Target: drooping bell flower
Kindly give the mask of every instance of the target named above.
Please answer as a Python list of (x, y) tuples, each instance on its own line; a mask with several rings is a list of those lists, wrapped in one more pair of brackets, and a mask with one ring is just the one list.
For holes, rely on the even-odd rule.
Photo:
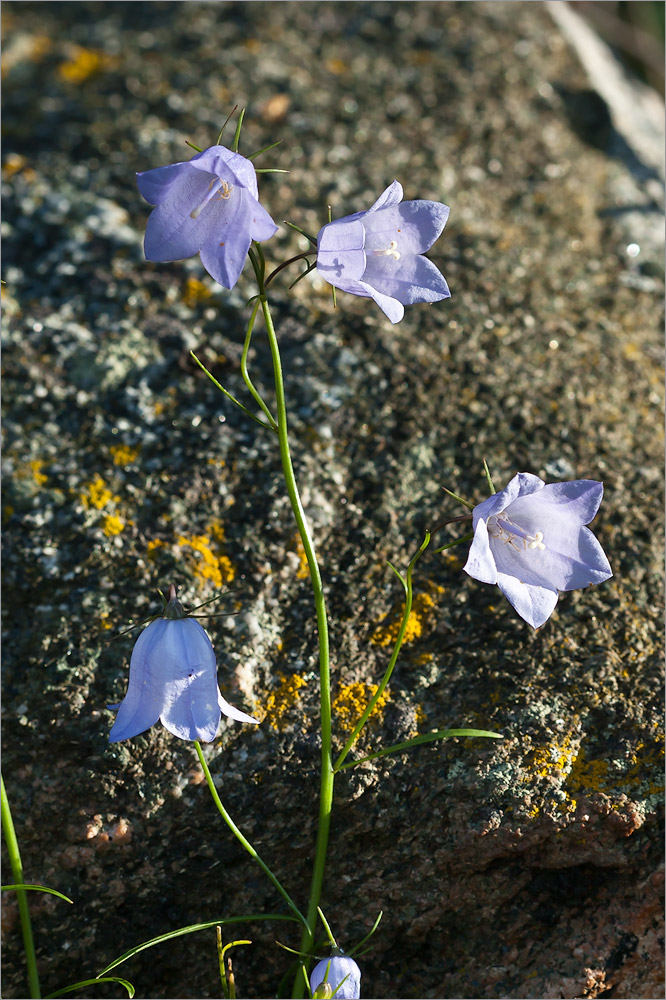
[(172, 584), (163, 616), (153, 620), (139, 636), (131, 655), (129, 685), (126, 695), (118, 707), (118, 714), (109, 736), (110, 742), (118, 742), (140, 734), (160, 720), (166, 729), (180, 739), (210, 742), (214, 740), (222, 714), (237, 721), (257, 724), (257, 720), (233, 707), (222, 696), (218, 688), (216, 657), (209, 637), (199, 622), (189, 617), (176, 597), (176, 589)]
[(255, 168), (250, 160), (220, 145), (215, 145), (194, 156), (191, 160), (156, 168), (136, 174), (140, 194), (155, 207), (148, 220), (144, 243), (145, 258), (154, 261), (174, 261), (200, 254), (204, 269), (221, 285), (230, 289), (236, 284), (244, 264), (252, 239), (260, 242), (271, 238), (277, 230), (275, 223), (259, 202)]
[(497, 585), (522, 618), (536, 629), (545, 623), (555, 609), (559, 591), (569, 591), (605, 581), (612, 576), (611, 568), (600, 543), (586, 526), (595, 517), (603, 497), (603, 483), (585, 480), (546, 485), (538, 476), (519, 472), (506, 487), (473, 508), (474, 536), (464, 570), (475, 579)]
[(395, 180), (369, 209), (328, 223), (320, 230), (317, 240), (317, 270), (320, 276), (335, 287), (359, 296), (372, 298), (393, 324), (399, 322), (404, 317), (404, 305), (422, 302), (436, 302), (451, 296), (449, 287), (437, 267), (423, 255), (439, 237), (448, 218), (449, 209), (445, 204), (424, 200), (402, 202), (403, 187)]
[(330, 958), (321, 960), (313, 969), (310, 974), (310, 984), (313, 997), (320, 998), (335, 998), (341, 1000), (358, 1000), (360, 996), (360, 987), (361, 971), (356, 962), (350, 956), (338, 955)]

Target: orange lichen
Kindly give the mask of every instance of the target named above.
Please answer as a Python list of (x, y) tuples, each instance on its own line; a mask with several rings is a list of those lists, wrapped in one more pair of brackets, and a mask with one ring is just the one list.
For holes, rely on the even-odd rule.
[(212, 293), (208, 287), (201, 281), (193, 277), (188, 277), (181, 297), (184, 304), (190, 308), (194, 308), (200, 303), (205, 301), (211, 298)]
[(112, 445), (109, 450), (111, 454), (114, 464), (118, 466), (124, 466), (133, 463), (137, 458), (140, 452), (140, 447), (133, 448), (126, 445), (120, 444), (118, 445)]
[[(427, 620), (436, 606), (436, 597), (444, 592), (444, 588), (436, 584), (430, 584), (427, 591), (414, 595), (412, 606), (404, 636), (403, 642), (407, 643), (413, 641), (421, 636), (426, 628)], [(390, 612), (377, 627), (371, 637), (371, 641), (376, 645), (387, 646), (394, 644), (400, 630), (403, 615), (396, 617), (394, 612)]]
[[(372, 698), (378, 690), (378, 685), (361, 682), (357, 682), (347, 685), (343, 685), (338, 691), (332, 705), (333, 714), (342, 729), (348, 732), (352, 731)], [(378, 700), (367, 722), (378, 722), (382, 711), (390, 699), (389, 691), (385, 690)]]
[(100, 510), (110, 504), (119, 502), (120, 498), (112, 493), (100, 475), (96, 474), (93, 480), (86, 484), (80, 496), (81, 502), (86, 509), (94, 508)]
[(57, 71), (61, 79), (67, 82), (75, 84), (82, 84), (95, 75), (113, 66), (116, 60), (100, 50), (87, 49), (77, 46), (73, 46), (72, 53), (72, 58), (60, 64)]
[(287, 676), (280, 671), (278, 675), (279, 683), (277, 688), (269, 694), (264, 706), (255, 713), (262, 720), (267, 719), (271, 727), (277, 731), (281, 730), (286, 724), (288, 715), (301, 699), (300, 691), (307, 683), (306, 678), (298, 674)]

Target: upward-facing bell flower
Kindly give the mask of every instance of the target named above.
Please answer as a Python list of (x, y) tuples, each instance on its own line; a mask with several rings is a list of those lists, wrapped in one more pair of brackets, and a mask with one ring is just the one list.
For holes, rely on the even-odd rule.
[(192, 159), (138, 173), (137, 182), (141, 195), (155, 207), (148, 220), (144, 243), (146, 259), (154, 261), (172, 261), (187, 258), (199, 253), (204, 267), (219, 284), (231, 289), (236, 284), (242, 269), (252, 240), (261, 241), (269, 239), (277, 230), (275, 223), (259, 202), (256, 174), (252, 161), (220, 145), (215, 145), (195, 155)]
[(216, 657), (209, 637), (199, 622), (187, 616), (172, 585), (169, 592), (169, 599), (162, 617), (154, 619), (139, 636), (131, 655), (129, 685), (125, 698), (119, 706), (108, 706), (120, 709), (109, 736), (110, 742), (125, 740), (140, 734), (160, 720), (165, 728), (180, 739), (213, 742), (222, 714), (237, 721), (257, 724), (257, 720), (233, 707), (222, 696), (218, 688)]
[(360, 987), (361, 971), (356, 962), (350, 957), (343, 955), (338, 955), (330, 958), (321, 960), (313, 969), (310, 974), (310, 983), (313, 997), (340, 1000), (358, 1000), (360, 996)]
[(327, 282), (344, 291), (373, 299), (393, 324), (398, 322), (404, 317), (404, 305), (422, 302), (434, 302), (450, 297), (450, 291), (446, 281), (435, 265), (423, 255), (439, 237), (448, 218), (449, 209), (445, 204), (424, 200), (402, 202), (403, 187), (395, 180), (369, 209), (328, 223), (319, 232), (317, 242), (317, 271)]
[(546, 485), (538, 476), (520, 472), (501, 490), (473, 508), (474, 536), (464, 570), (472, 577), (486, 583), (497, 584), (521, 617), (536, 629), (544, 623), (555, 609), (559, 591), (569, 591), (604, 581), (612, 576), (611, 568), (600, 544), (586, 525), (595, 517), (603, 497), (603, 485), (599, 482), (584, 480)]

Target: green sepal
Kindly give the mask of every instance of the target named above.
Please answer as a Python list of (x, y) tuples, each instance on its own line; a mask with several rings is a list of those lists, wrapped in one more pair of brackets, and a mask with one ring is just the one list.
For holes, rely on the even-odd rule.
[(269, 144), (263, 147), (248, 155), (246, 159), (252, 160), (263, 153), (280, 145), (284, 140), (280, 139)]
[(198, 153), (204, 152), (203, 151), (203, 150), (188, 140), (185, 140), (186, 144), (193, 149)]
[(494, 486), (485, 457), (483, 460), (484, 470), (487, 482), (488, 487), (491, 494), (495, 494), (497, 492)]

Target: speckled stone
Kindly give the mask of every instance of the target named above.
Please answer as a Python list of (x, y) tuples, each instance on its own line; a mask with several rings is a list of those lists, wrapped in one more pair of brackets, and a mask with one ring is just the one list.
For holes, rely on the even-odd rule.
[[(109, 746), (110, 704), (124, 695), (132, 637), (109, 641), (116, 631), (159, 610), (155, 588), (176, 581), (189, 607), (233, 587), (220, 609), (237, 615), (209, 620), (225, 696), (244, 710), (272, 712), (256, 731), (226, 722), (207, 754), (225, 805), (262, 855), (305, 908), (315, 832), (318, 759), (316, 641), (311, 602), (274, 439), (227, 402), (188, 357), (193, 349), (232, 393), (246, 399), (239, 363), (252, 286), (249, 267), (232, 293), (217, 288), (198, 262), (146, 263), (141, 240), (149, 209), (136, 191), (134, 172), (188, 157), (186, 141), (210, 146), (233, 105), (248, 105), (240, 152), (285, 139), (259, 162), (291, 173), (260, 176), (261, 198), (272, 215), (316, 233), (330, 203), (336, 216), (366, 208), (395, 177), (411, 198), (433, 198), (451, 205), (450, 222), (430, 254), (452, 286), (450, 301), (412, 307), (394, 328), (371, 302), (340, 294), (335, 312), (328, 289), (312, 275), (287, 291), (296, 273), (270, 286), (286, 379), (295, 464), (320, 555), (331, 619), (334, 695), (347, 709), (364, 684), (378, 683), (391, 651), (384, 638), (400, 608), (400, 588), (385, 561), (404, 567), (427, 529), (461, 513), (440, 487), (481, 500), (484, 456), (499, 487), (521, 470), (550, 479), (601, 478), (606, 496), (594, 527), (616, 574), (603, 586), (563, 595), (549, 624), (534, 634), (493, 589), (463, 575), (464, 550), (423, 557), (416, 572), (417, 616), (390, 686), (391, 699), (358, 748), (366, 753), (436, 727), (475, 726), (501, 731), (504, 741), (452, 740), (347, 771), (338, 779), (323, 909), (342, 948), (354, 945), (384, 911), (373, 949), (361, 960), (365, 998), (655, 997), (663, 987), (661, 906), (663, 389), (661, 368), (663, 256), (652, 239), (660, 212), (654, 175), (624, 155), (604, 106), (545, 8), (532, 3), (158, 3), (8, 3), (3, 4), (4, 601), (3, 769), (29, 881), (44, 882), (72, 896), (75, 906), (35, 893), (30, 900), (44, 993), (92, 975), (143, 939), (189, 923), (285, 909), (268, 882), (217, 818), (192, 747), (156, 727), (134, 740)], [(118, 969), (145, 999), (220, 996), (212, 929), (142, 953)], [(289, 958), (274, 942), (299, 947), (296, 928), (259, 922), (226, 930), (226, 940), (248, 936), (254, 944), (233, 952), (238, 996), (274, 997)], [(11, 898), (5, 910), (4, 997), (27, 996), (17, 911)], [(250, 373), (271, 399), (271, 358), (260, 328), (253, 338)], [(284, 225), (265, 251), (275, 265), (303, 247)], [(121, 989), (105, 983), (93, 996), (119, 996)]]

